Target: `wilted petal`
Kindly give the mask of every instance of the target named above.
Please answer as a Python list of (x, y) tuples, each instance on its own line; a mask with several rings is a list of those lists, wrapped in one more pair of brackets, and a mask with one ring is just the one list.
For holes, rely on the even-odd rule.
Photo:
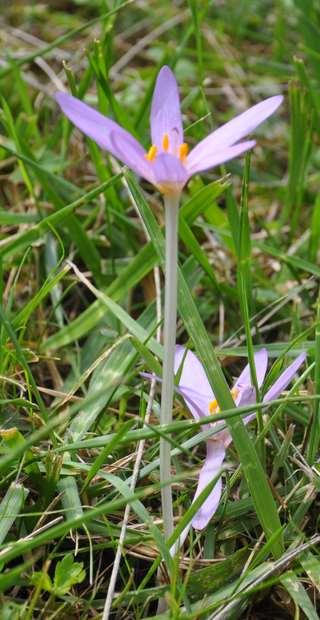
[[(221, 150), (211, 151), (204, 145), (197, 152), (195, 157), (193, 154), (195, 149), (191, 152), (186, 161), (186, 167), (189, 177), (195, 173), (209, 169), (233, 159), (244, 153), (254, 147), (256, 143), (255, 141), (246, 141), (230, 147), (222, 148)], [(204, 141), (200, 143), (203, 144)]]
[(150, 118), (152, 143), (162, 150), (163, 135), (167, 134), (169, 141), (169, 152), (174, 152), (177, 147), (183, 142), (183, 131), (179, 97), (178, 86), (174, 74), (168, 66), (163, 66), (160, 71), (157, 78), (153, 95)]
[(268, 402), (277, 398), (286, 388), (291, 382), (300, 366), (303, 364), (306, 358), (306, 353), (301, 353), (294, 361), (279, 377), (267, 392), (263, 398), (263, 402)]
[(179, 159), (173, 155), (166, 153), (160, 153), (150, 165), (154, 179), (154, 184), (164, 193), (173, 193), (180, 192), (188, 179), (187, 171)]
[[(193, 500), (193, 502), (219, 472), (225, 456), (225, 448), (222, 442), (218, 441), (207, 441), (207, 455), (203, 466), (200, 472), (198, 486)], [(201, 530), (206, 526), (215, 512), (219, 504), (222, 490), (222, 483), (220, 478), (203, 504), (192, 520), (193, 528)]]
[[(179, 371), (182, 363), (183, 363), (179, 384), (182, 394), (186, 394), (185, 398), (187, 405), (195, 419), (199, 421), (199, 410), (203, 411), (203, 417), (209, 415), (208, 405), (215, 398), (203, 367), (196, 355), (190, 350), (186, 351), (185, 347), (177, 345), (175, 352), (174, 370), (175, 374)], [(196, 408), (189, 401), (194, 401)], [(190, 399), (186, 395), (189, 393)]]
[[(255, 366), (258, 385), (260, 387), (262, 386), (265, 376), (267, 368), (268, 360), (268, 353), (266, 348), (263, 348), (254, 354), (254, 362)], [(251, 381), (250, 366), (251, 365), (247, 364), (241, 373), (235, 384), (235, 387), (249, 385), (251, 386), (252, 382)]]
[(145, 152), (143, 148), (132, 135), (115, 122), (84, 103), (78, 99), (65, 93), (59, 92), (54, 96), (57, 102), (66, 116), (86, 135), (92, 139), (102, 148), (108, 151), (116, 157), (118, 157), (127, 164), (127, 162), (120, 155), (111, 139), (111, 133), (116, 132), (122, 139), (122, 143), (127, 145), (130, 150), (134, 150), (142, 159)]
[(282, 102), (283, 96), (273, 96), (255, 105), (247, 110), (216, 130), (198, 144), (191, 152), (188, 158), (190, 167), (193, 168), (204, 157), (205, 152), (208, 158), (218, 152), (222, 152), (226, 147), (230, 147), (249, 134), (259, 125), (271, 115), (272, 115)]

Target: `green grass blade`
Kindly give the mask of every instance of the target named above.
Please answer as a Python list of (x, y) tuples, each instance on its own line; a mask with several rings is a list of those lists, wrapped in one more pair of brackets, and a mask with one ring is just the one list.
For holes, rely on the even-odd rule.
[(316, 609), (313, 605), (303, 585), (299, 580), (293, 571), (289, 571), (284, 575), (282, 576), (280, 580), (283, 586), (284, 586), (295, 603), (302, 611), (305, 615), (308, 620), (318, 620), (318, 615)]
[(23, 506), (29, 491), (25, 489), (22, 484), (12, 483), (2, 500), (0, 504), (0, 544), (3, 543), (9, 531), (19, 515)]
[(305, 92), (298, 83), (292, 82), (289, 86), (289, 92), (291, 119), (290, 148), (289, 153), (289, 173), (287, 197), (285, 209), (283, 211), (283, 221), (290, 221), (291, 235), (295, 231), (300, 215), (306, 176), (306, 171), (311, 150), (311, 136), (312, 118), (310, 118), (310, 109), (308, 99)]
[[(257, 400), (260, 400), (258, 383), (254, 358), (253, 342), (251, 333), (250, 312), (253, 306), (252, 296), (251, 259), (250, 224), (249, 223), (248, 200), (248, 191), (250, 167), (250, 155), (247, 155), (246, 160), (243, 180), (240, 211), (240, 228), (238, 256), (238, 268), (237, 272), (238, 278), (238, 296), (246, 338), (249, 365), (252, 385), (255, 389)], [(262, 430), (262, 417), (261, 412), (257, 411), (258, 428), (260, 433)]]
[[(308, 463), (313, 464), (317, 458), (319, 453), (320, 439), (320, 402), (315, 401), (309, 437), (307, 453)], [(315, 359), (314, 382), (314, 388), (315, 394), (320, 394), (320, 295), (317, 302), (317, 323), (315, 329)]]
[(76, 480), (73, 476), (67, 476), (60, 479), (57, 485), (58, 492), (61, 493), (61, 501), (64, 512), (65, 519), (68, 521), (69, 520), (77, 519), (83, 515), (83, 510), (79, 493)]
[(315, 264), (317, 260), (317, 256), (320, 246), (320, 196), (316, 196), (315, 203), (313, 209), (311, 221), (310, 233), (309, 254), (308, 258), (310, 262)]

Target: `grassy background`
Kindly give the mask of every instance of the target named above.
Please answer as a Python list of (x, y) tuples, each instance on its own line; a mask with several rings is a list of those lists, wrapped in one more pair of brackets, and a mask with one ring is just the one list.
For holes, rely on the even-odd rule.
[[(194, 0), (170, 2), (62, 0), (48, 3), (13, 2), (2, 7), (0, 35), (3, 53), (0, 62), (1, 123), (0, 148), (0, 338), (1, 470), (0, 537), (0, 619), (101, 618), (126, 506), (131, 506), (113, 604), (113, 618), (155, 617), (157, 597), (166, 593), (170, 609), (163, 617), (186, 618), (319, 618), (320, 562), (317, 545), (319, 469), (320, 317), (318, 298), (320, 225), (319, 175), (320, 57), (320, 11), (316, 0), (198, 2)], [(267, 346), (271, 360), (266, 386), (302, 350), (309, 356), (300, 385), (268, 410), (259, 433), (252, 424), (249, 430), (271, 485), (274, 503), (251, 501), (235, 447), (229, 448), (223, 498), (213, 521), (202, 535), (191, 534), (179, 558), (169, 563), (170, 580), (164, 573), (162, 586), (154, 579), (160, 555), (169, 558), (161, 532), (157, 422), (159, 398), (140, 377), (141, 370), (156, 370), (163, 352), (156, 338), (160, 320), (163, 209), (160, 196), (146, 183), (141, 186), (112, 159), (74, 129), (60, 113), (51, 95), (64, 87), (117, 120), (149, 147), (149, 105), (158, 68), (167, 62), (173, 68), (179, 82), (187, 141), (191, 146), (217, 126), (266, 96), (283, 93), (286, 99), (279, 112), (256, 132), (258, 144), (246, 166), (248, 188), (240, 205), (245, 163), (241, 159), (192, 179), (184, 193), (180, 217), (180, 315), (177, 340), (208, 351), (213, 345), (230, 384), (244, 366), (250, 332), (254, 347)], [(177, 397), (171, 431), (164, 430), (172, 443), (176, 524), (191, 520), (189, 510), (205, 449), (203, 431), (191, 424), (189, 413)], [(277, 508), (283, 529), (266, 542), (261, 524)], [(199, 312), (190, 316), (190, 290)], [(247, 290), (248, 320), (243, 294)], [(256, 479), (257, 492), (264, 480)]]

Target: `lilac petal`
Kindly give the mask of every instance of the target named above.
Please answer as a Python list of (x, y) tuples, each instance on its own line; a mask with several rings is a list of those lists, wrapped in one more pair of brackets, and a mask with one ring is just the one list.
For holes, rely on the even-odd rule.
[(169, 152), (175, 152), (175, 150), (183, 141), (183, 131), (179, 97), (178, 86), (174, 75), (168, 66), (163, 66), (160, 71), (157, 78), (153, 95), (150, 118), (152, 143), (162, 151), (162, 146), (163, 136), (167, 134), (169, 141)]
[[(208, 408), (209, 402), (205, 396), (193, 390), (183, 387), (177, 388), (178, 392), (182, 395), (186, 403), (188, 408), (192, 413), (195, 419), (199, 420), (203, 417), (211, 415)], [(203, 429), (208, 429), (210, 425), (202, 426)]]
[(193, 152), (192, 150), (186, 161), (186, 167), (189, 177), (195, 173), (209, 169), (233, 159), (254, 147), (256, 143), (255, 141), (246, 141), (230, 147), (227, 147), (223, 149), (211, 152), (204, 146), (202, 150), (197, 153), (196, 157), (192, 156)]
[(235, 401), (237, 407), (243, 407), (247, 405), (250, 405), (256, 402), (256, 396), (254, 387), (250, 385), (245, 386), (241, 388), (240, 386), (240, 392), (236, 400)]
[[(266, 348), (263, 348), (254, 354), (254, 360), (257, 378), (258, 386), (261, 387), (263, 383), (265, 376), (267, 368), (268, 360), (268, 353)], [(251, 380), (250, 367), (248, 363), (241, 373), (235, 384), (235, 387), (238, 387), (247, 385), (251, 385)]]
[(175, 374), (180, 371), (180, 367), (183, 362), (179, 383), (179, 387), (183, 393), (192, 391), (194, 397), (192, 399), (198, 407), (196, 409), (188, 400), (187, 405), (195, 419), (199, 421), (199, 410), (203, 411), (203, 417), (209, 415), (209, 403), (215, 399), (214, 395), (201, 362), (199, 361), (197, 357), (192, 351), (188, 350), (186, 354), (186, 348), (177, 344), (175, 352), (174, 370)]
[[(256, 400), (255, 389), (250, 385), (239, 386), (239, 393), (235, 401), (236, 407), (242, 407), (248, 405), (254, 404)], [(220, 432), (218, 436), (219, 438), (226, 448), (232, 443), (232, 437), (230, 433), (226, 428)], [(245, 424), (255, 417), (255, 413), (249, 415), (242, 419)]]
[(180, 192), (188, 179), (188, 175), (185, 167), (177, 157), (168, 153), (160, 153), (150, 165), (154, 178), (154, 184), (164, 193), (173, 193)]
[[(135, 138), (128, 132), (115, 122), (84, 103), (76, 98), (65, 93), (59, 92), (54, 96), (57, 102), (66, 116), (86, 135), (92, 139), (102, 148), (106, 150), (129, 166), (132, 159), (147, 163), (144, 159), (145, 152), (143, 148)], [(115, 142), (111, 136), (116, 134), (121, 143), (121, 153), (117, 148)], [(127, 157), (127, 151), (129, 152)]]
[[(187, 404), (190, 411), (192, 406), (193, 407), (195, 415), (193, 416), (197, 419), (199, 419), (207, 414), (203, 413), (208, 409), (208, 403), (206, 399), (200, 394), (190, 389), (185, 387), (183, 388), (175, 386), (175, 390), (182, 395)], [(162, 383), (162, 378), (156, 375), (151, 374), (153, 373), (140, 372), (140, 376), (150, 381), (154, 380), (155, 378), (158, 383)]]
[[(306, 358), (306, 354), (302, 352), (296, 359), (279, 377), (276, 381), (271, 387), (263, 398), (263, 402), (268, 402), (276, 399), (292, 380), (298, 369), (305, 360)], [(245, 424), (249, 423), (253, 419), (256, 417), (256, 413), (252, 413), (247, 416), (243, 420)], [(253, 404), (254, 400), (253, 402), (248, 404)]]
[[(250, 366), (247, 364), (237, 380), (234, 387), (239, 388), (239, 393), (235, 401), (236, 405), (239, 407), (254, 404), (256, 400), (255, 390), (251, 382)], [(258, 386), (261, 387), (265, 377), (268, 361), (268, 353), (266, 348), (263, 348), (254, 354), (254, 360), (256, 371)], [(256, 413), (252, 413), (242, 419), (245, 425), (247, 424), (256, 417)], [(230, 435), (223, 438), (226, 447), (231, 443), (232, 439)]]
[(263, 398), (263, 402), (268, 402), (277, 398), (286, 388), (292, 380), (300, 366), (303, 364), (306, 358), (306, 353), (301, 353), (294, 361), (279, 377), (267, 392)]
[[(200, 472), (197, 489), (193, 501), (194, 501), (204, 489), (212, 480), (218, 474), (225, 457), (225, 448), (222, 442), (218, 441), (207, 441), (207, 455), (203, 466)], [(192, 524), (195, 529), (202, 530), (208, 523), (218, 507), (222, 490), (222, 483), (220, 478), (203, 504), (192, 520)]]
[(140, 376), (150, 381), (152, 381), (154, 378), (158, 383), (162, 383), (162, 378), (157, 375), (153, 374), (154, 373), (140, 372)]
[(283, 96), (273, 96), (255, 105), (233, 119), (216, 130), (199, 143), (191, 152), (188, 158), (190, 167), (199, 166), (199, 161), (206, 157), (214, 156), (215, 153), (220, 152), (233, 145), (249, 134), (259, 125), (271, 115), (272, 115), (282, 102)]
[[(139, 143), (135, 141), (131, 143), (127, 139), (123, 134), (117, 131), (112, 131), (110, 135), (110, 141), (113, 149), (112, 153), (132, 170), (138, 175), (149, 181), (150, 183), (155, 184), (155, 180), (153, 170), (153, 165), (145, 159), (145, 153)], [(138, 145), (138, 149), (136, 145)]]

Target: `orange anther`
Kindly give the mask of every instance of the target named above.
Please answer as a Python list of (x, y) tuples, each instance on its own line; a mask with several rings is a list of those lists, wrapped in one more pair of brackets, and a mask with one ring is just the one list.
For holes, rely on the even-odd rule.
[(162, 143), (162, 147), (165, 152), (167, 152), (169, 149), (169, 136), (166, 132), (163, 136)]
[(216, 399), (215, 399), (209, 403), (209, 410), (210, 414), (214, 414), (219, 412), (219, 408), (218, 403)]
[[(209, 410), (210, 414), (216, 414), (220, 412), (220, 409), (218, 403), (216, 399), (215, 399), (209, 403)], [(233, 398), (233, 400), (235, 400), (239, 394), (240, 391), (238, 387), (233, 387), (230, 391), (231, 394)]]
[(186, 158), (188, 154), (189, 148), (187, 144), (186, 143), (182, 143), (179, 147), (179, 159), (183, 162)]
[(233, 398), (234, 401), (238, 396), (240, 391), (238, 387), (233, 387), (230, 392), (231, 392), (231, 394)]
[(145, 154), (145, 157), (148, 161), (153, 162), (156, 157), (158, 149), (156, 145), (152, 145), (149, 150), (147, 154)]

